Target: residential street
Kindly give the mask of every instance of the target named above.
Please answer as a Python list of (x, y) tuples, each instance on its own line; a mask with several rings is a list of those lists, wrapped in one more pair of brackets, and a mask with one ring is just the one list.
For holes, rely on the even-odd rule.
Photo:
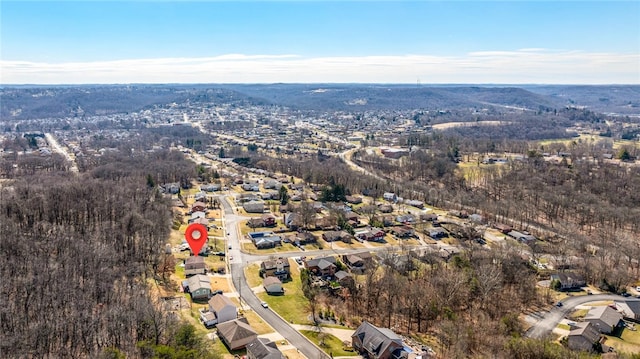
[(597, 294), (593, 295), (574, 296), (566, 298), (561, 301), (562, 307), (553, 306), (551, 310), (544, 315), (544, 317), (531, 327), (525, 334), (526, 337), (537, 339), (542, 339), (549, 335), (552, 331), (565, 316), (573, 310), (576, 306), (591, 302), (615, 300), (637, 300), (639, 299), (627, 298), (613, 294)]
[(221, 202), (224, 208), (225, 217), (230, 220), (224, 224), (229, 235), (229, 242), (232, 248), (229, 252), (229, 256), (234, 257), (230, 262), (230, 273), (232, 277), (233, 284), (240, 295), (243, 302), (247, 304), (251, 309), (268, 323), (275, 331), (279, 333), (292, 345), (308, 358), (329, 358), (329, 356), (318, 348), (311, 342), (283, 319), (269, 308), (263, 308), (260, 301), (248, 285), (244, 273), (244, 266), (245, 262), (240, 247), (239, 236), (237, 222), (237, 218), (230, 203), (225, 198), (221, 198)]

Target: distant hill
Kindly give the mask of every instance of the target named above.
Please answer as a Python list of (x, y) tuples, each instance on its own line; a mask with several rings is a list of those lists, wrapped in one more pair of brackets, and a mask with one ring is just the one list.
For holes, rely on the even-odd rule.
[(26, 86), (4, 87), (0, 89), (0, 119), (4, 120), (17, 119), (72, 117), (80, 117), (90, 115), (103, 115), (132, 112), (153, 106), (161, 106), (176, 102), (180, 103), (188, 100), (194, 102), (223, 103), (247, 100), (246, 96), (230, 90), (208, 86), (204, 87), (197, 85), (127, 85), (95, 86), (85, 85), (83, 86), (48, 86), (34, 87)]
[(226, 87), (257, 98), (263, 98), (276, 104), (308, 110), (334, 110), (357, 111), (361, 110), (428, 109), (467, 108), (472, 107), (481, 108), (490, 104), (504, 106), (524, 107), (530, 109), (536, 110), (541, 107), (553, 108), (557, 103), (545, 96), (515, 87), (486, 87), (466, 86), (462, 87), (440, 86), (377, 85), (295, 84), (271, 84), (269, 85), (227, 85)]
[(529, 86), (525, 87), (528, 91), (545, 96), (559, 105), (563, 107), (568, 106), (583, 106), (595, 112), (624, 114), (640, 114), (640, 86), (636, 85), (595, 85), (591, 86), (579, 85), (554, 85), (552, 86)]
[(534, 111), (572, 106), (584, 106), (596, 112), (631, 114), (640, 114), (640, 86), (490, 86), (432, 85), (426, 86), (350, 84), (185, 84), (149, 85), (33, 86), (10, 86), (0, 87), (0, 120), (58, 117), (77, 117), (131, 112), (151, 107), (184, 102), (273, 104), (304, 110), (323, 111), (349, 111), (426, 109), (431, 110), (496, 107), (511, 108), (526, 108)]

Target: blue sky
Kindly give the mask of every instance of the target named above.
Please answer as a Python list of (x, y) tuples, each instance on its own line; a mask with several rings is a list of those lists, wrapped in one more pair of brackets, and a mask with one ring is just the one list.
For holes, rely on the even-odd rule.
[(363, 82), (434, 83), (640, 83), (640, 1), (467, 1), (253, 1), (161, 1), (78, 1), (62, 2), (11, 1), (1, 0), (1, 68), (0, 83), (116, 83), (139, 82)]

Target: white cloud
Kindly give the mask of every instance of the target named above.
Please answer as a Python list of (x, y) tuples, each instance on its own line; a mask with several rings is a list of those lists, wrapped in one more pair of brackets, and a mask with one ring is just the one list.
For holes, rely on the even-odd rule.
[(154, 83), (263, 83), (286, 82), (387, 83), (415, 83), (418, 78), (423, 83), (514, 83), (577, 84), (609, 84), (613, 83), (640, 84), (640, 54), (596, 53), (532, 48), (513, 51), (491, 51), (473, 52), (463, 56), (402, 55), (392, 56), (366, 56), (304, 57), (290, 54), (276, 55), (258, 55), (230, 54), (213, 57), (197, 58), (165, 58), (86, 62), (53, 63), (18, 61), (0, 61), (0, 84), (11, 84)]

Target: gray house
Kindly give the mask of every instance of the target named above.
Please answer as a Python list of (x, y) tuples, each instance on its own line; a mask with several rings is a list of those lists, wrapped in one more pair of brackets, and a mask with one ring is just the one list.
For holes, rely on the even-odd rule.
[(285, 359), (284, 355), (278, 349), (275, 343), (265, 338), (257, 338), (246, 345), (247, 357), (249, 359)]
[(609, 334), (617, 327), (622, 319), (622, 314), (608, 306), (599, 306), (591, 308), (584, 318), (584, 322), (589, 322), (602, 333)]
[(600, 332), (591, 323), (587, 322), (581, 322), (576, 325), (570, 332), (567, 338), (567, 346), (573, 350), (590, 351), (594, 351), (594, 344), (600, 340)]
[(616, 305), (617, 310), (621, 311), (624, 318), (638, 322), (640, 322), (640, 300), (628, 300), (624, 301), (614, 301), (615, 307)]
[(263, 213), (264, 211), (265, 206), (263, 201), (248, 201), (250, 202), (245, 202), (243, 205), (243, 209), (248, 213)]
[(267, 294), (272, 295), (283, 295), (284, 293), (284, 289), (282, 285), (282, 282), (276, 277), (272, 276), (268, 276), (264, 278), (263, 282), (263, 286)]

